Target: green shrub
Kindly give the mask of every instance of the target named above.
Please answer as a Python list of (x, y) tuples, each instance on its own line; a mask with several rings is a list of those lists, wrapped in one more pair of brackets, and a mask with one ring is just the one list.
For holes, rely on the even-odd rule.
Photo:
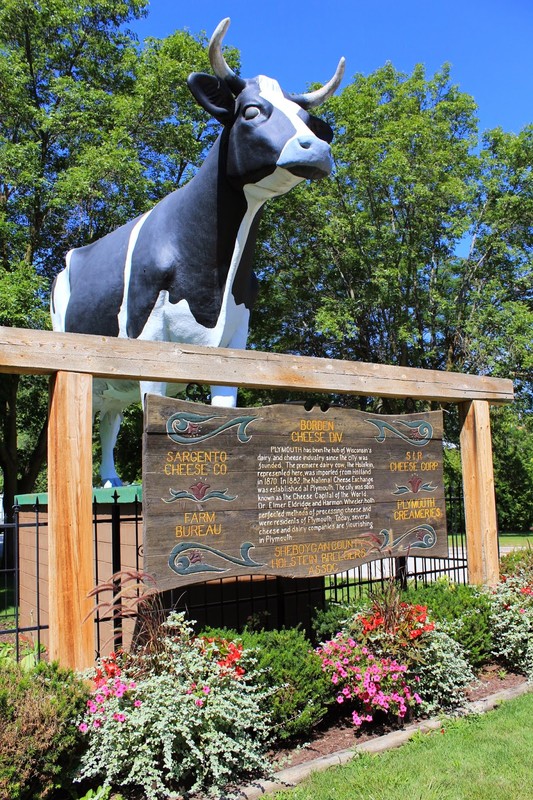
[(515, 550), (503, 556), (500, 560), (500, 568), (502, 577), (507, 577), (515, 575), (519, 575), (525, 579), (533, 582), (533, 547), (528, 543), (527, 547)]
[(345, 627), (348, 620), (365, 607), (368, 606), (368, 598), (360, 598), (359, 600), (345, 603), (327, 602), (324, 609), (316, 609), (312, 621), (312, 627), (316, 642), (324, 642), (333, 639), (337, 633)]
[(493, 655), (507, 666), (527, 675), (529, 680), (533, 681), (533, 580), (518, 575), (508, 577), (486, 593), (491, 607), (491, 621), (494, 629), (493, 646)]
[(446, 579), (440, 579), (426, 586), (412, 587), (403, 593), (403, 597), (408, 602), (426, 605), (432, 619), (440, 623), (439, 627), (447, 633), (464, 648), (469, 662), (475, 669), (490, 661), (492, 652), (492, 629), (490, 604), (486, 595), (476, 587), (451, 583)]
[(104, 660), (95, 673), (96, 688), (83, 716), (77, 721), (87, 740), (87, 749), (82, 758), (78, 779), (97, 779), (103, 786), (141, 788), (150, 800), (185, 791), (218, 794), (235, 781), (264, 773), (268, 768), (266, 753), (269, 740), (269, 720), (263, 710), (265, 694), (258, 688), (255, 673), (242, 669), (240, 648), (227, 642), (211, 641), (196, 636), (182, 614), (171, 614), (163, 625), (156, 649), (149, 645), (119, 659)]
[(327, 705), (331, 698), (329, 683), (321, 668), (321, 662), (304, 633), (298, 629), (294, 629), (254, 632), (245, 631), (241, 634), (225, 629), (209, 630), (208, 634), (238, 639), (242, 642), (245, 649), (253, 650), (256, 661), (257, 678), (263, 688), (270, 691), (266, 704), (273, 726), (274, 736), (279, 740), (286, 740), (299, 735), (306, 735), (323, 717), (327, 710)]
[(65, 797), (64, 787), (71, 784), (71, 774), (79, 759), (83, 745), (83, 738), (72, 720), (85, 708), (88, 692), (86, 685), (69, 671), (62, 669), (56, 664), (41, 662), (35, 666), (24, 670), (19, 666), (4, 659), (0, 673), (0, 796), (14, 800), (38, 800), (42, 798)]
[(464, 705), (466, 688), (475, 679), (463, 647), (444, 631), (437, 627), (433, 630), (424, 634), (423, 641), (422, 659), (412, 666), (407, 675), (408, 680), (413, 681), (414, 675), (419, 679), (417, 691), (422, 700), (421, 710), (429, 714), (439, 711), (450, 711), (459, 708)]

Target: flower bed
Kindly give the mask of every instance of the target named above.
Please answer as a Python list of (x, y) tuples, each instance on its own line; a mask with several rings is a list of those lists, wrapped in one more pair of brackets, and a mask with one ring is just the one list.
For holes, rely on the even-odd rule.
[[(406, 721), (442, 712), (460, 712), (467, 701), (533, 677), (533, 566), (514, 560), (512, 570), (504, 571), (501, 583), (490, 590), (456, 586), (445, 581), (401, 594), (393, 582), (357, 608), (346, 608), (322, 618), (321, 626), (342, 619), (315, 649), (301, 631), (210, 631), (198, 636), (183, 615), (173, 614), (163, 623), (147, 613), (141, 641), (132, 651), (103, 659), (90, 676), (93, 686), (83, 712), (76, 712), (87, 685), (65, 677), (61, 737), (70, 743), (69, 770), (79, 747), (79, 757), (74, 773), (62, 771), (64, 750), (59, 749), (47, 767), (45, 795), (50, 800), (65, 796), (66, 786), (74, 797), (107, 796), (120, 790), (141, 800), (157, 800), (185, 792), (227, 796), (239, 783), (266, 774), (281, 762), (293, 764), (341, 749), (405, 725)], [(23, 723), (24, 708), (31, 702), (37, 729), (47, 730), (48, 704), (41, 700), (39, 709), (31, 698), (34, 691), (47, 689), (42, 666), (33, 667), (35, 676), (14, 665), (0, 674), (0, 741)], [(24, 771), (11, 769), (7, 749), (3, 777), (8, 797), (37, 800), (42, 796), (31, 787), (43, 782), (42, 762), (33, 761), (34, 745), (30, 737), (22, 743)], [(473, 665), (483, 670), (481, 680), (475, 683)], [(48, 685), (60, 689), (55, 679)]]

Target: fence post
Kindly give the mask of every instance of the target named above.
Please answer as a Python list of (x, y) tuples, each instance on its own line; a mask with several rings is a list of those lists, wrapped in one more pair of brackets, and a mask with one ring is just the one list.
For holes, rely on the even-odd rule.
[(459, 404), (461, 428), (460, 438), (463, 479), (467, 550), (469, 584), (495, 585), (499, 579), (498, 539), (491, 438), (489, 405), (488, 401), (473, 400)]
[(92, 529), (92, 375), (59, 371), (51, 380), (48, 439), (48, 515), (49, 537), (49, 640), (50, 658), (72, 669), (84, 669), (95, 664), (94, 625), (91, 618), (83, 622), (95, 603), (86, 596), (94, 586)]

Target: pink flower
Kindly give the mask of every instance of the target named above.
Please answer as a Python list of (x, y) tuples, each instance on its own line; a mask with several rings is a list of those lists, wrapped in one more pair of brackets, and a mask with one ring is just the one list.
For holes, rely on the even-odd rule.
[(134, 706), (136, 707), (140, 707), (142, 704), (141, 700), (137, 699), (134, 702)]
[(93, 722), (93, 727), (97, 729), (101, 727), (101, 720), (97, 719), (96, 718)]
[(78, 727), (79, 730), (83, 733), (87, 732), (88, 728), (88, 725), (85, 723), (81, 723)]
[(207, 695), (210, 693), (210, 687), (208, 686), (204, 686), (203, 689), (203, 693)]
[(127, 690), (128, 687), (124, 683), (120, 681), (116, 681), (115, 684), (115, 691), (114, 693), (117, 698), (121, 698)]
[(95, 699), (96, 703), (101, 704), (103, 704), (105, 701), (105, 696), (101, 694), (99, 694), (95, 696)]
[(520, 608), (522, 609), (519, 609), (519, 613), (523, 614), (525, 613), (525, 609), (524, 608)]
[(204, 700), (200, 698), (196, 698), (195, 701), (195, 705), (199, 707), (202, 707), (204, 704)]
[(345, 698), (344, 697), (343, 695), (339, 695), (338, 697), (337, 695), (337, 701), (339, 704), (343, 703)]
[(125, 720), (125, 716), (123, 713), (119, 713), (115, 712), (113, 715), (113, 717), (116, 721), (120, 722), (124, 722)]

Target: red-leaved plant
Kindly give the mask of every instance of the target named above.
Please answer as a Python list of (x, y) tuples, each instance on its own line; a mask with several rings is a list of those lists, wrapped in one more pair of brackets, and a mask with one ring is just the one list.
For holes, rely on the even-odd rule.
[(371, 595), (371, 606), (369, 611), (356, 615), (351, 621), (348, 627), (349, 633), (353, 638), (376, 654), (398, 659), (411, 665), (422, 658), (423, 634), (433, 631), (435, 627), (434, 623), (429, 619), (427, 607), (402, 601), (400, 592), (395, 583), (391, 581), (387, 584), (382, 592)]

